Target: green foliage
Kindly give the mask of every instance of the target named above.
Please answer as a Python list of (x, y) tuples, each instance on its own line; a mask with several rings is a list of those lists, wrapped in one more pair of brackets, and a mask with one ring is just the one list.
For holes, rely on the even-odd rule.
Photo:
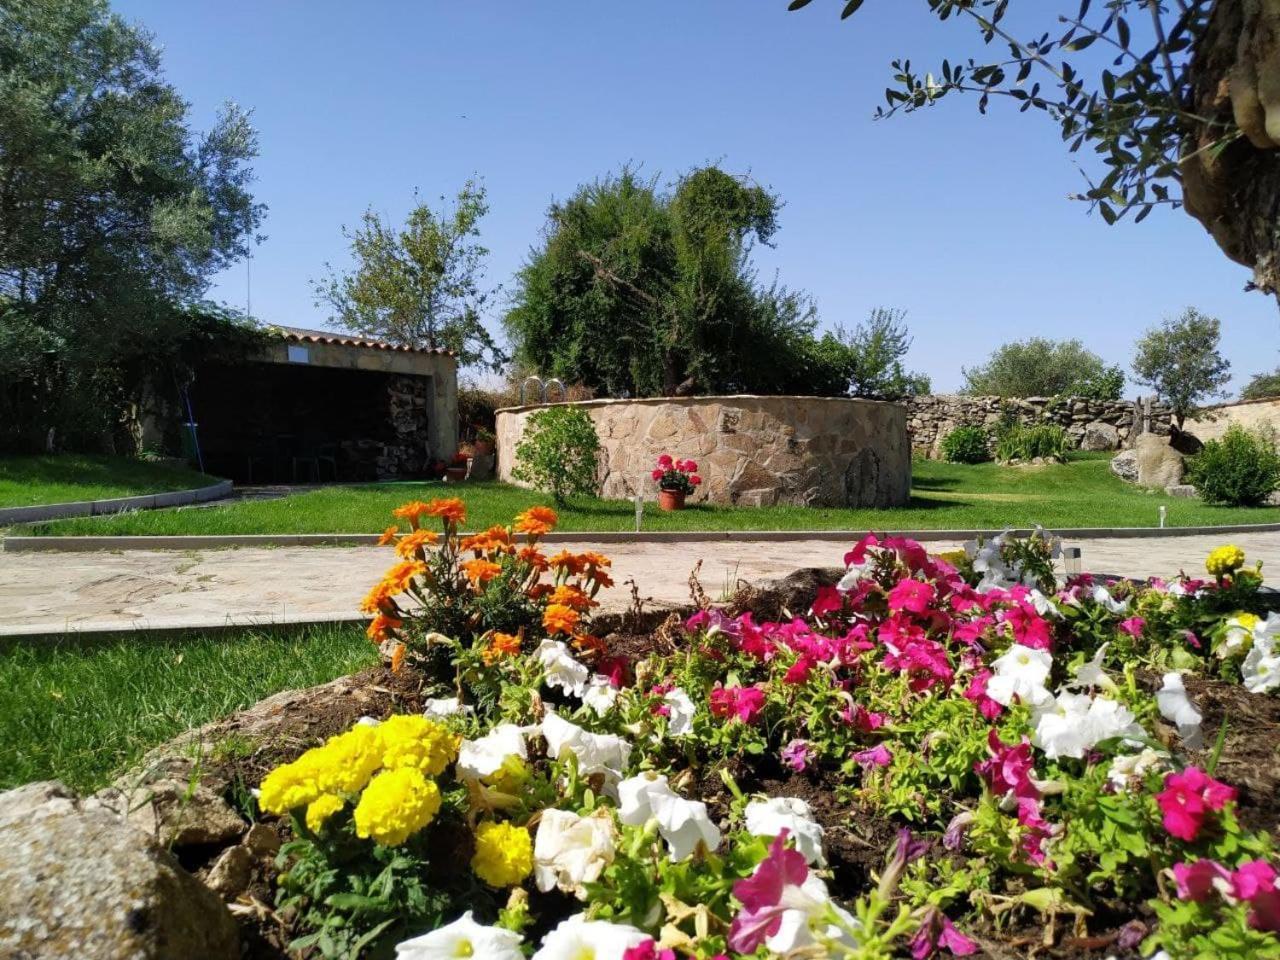
[(1004, 344), (994, 351), (985, 364), (962, 371), (965, 379), (964, 393), (1005, 397), (1056, 396), (1084, 396), (1106, 400), (1118, 399), (1123, 388), (1124, 376), (1119, 367), (1110, 366), (1076, 339), (1058, 341), (1036, 337)]
[(552, 406), (529, 415), (524, 435), (516, 447), (516, 462), (512, 473), (517, 479), (533, 484), (537, 489), (551, 494), (557, 504), (564, 504), (571, 495), (591, 495), (596, 491), (599, 447), (599, 438), (589, 414), (577, 406)]
[(489, 252), (479, 241), (479, 222), (489, 210), (484, 186), (471, 179), (462, 186), (451, 210), (433, 211), (428, 204), (416, 201), (403, 229), (396, 228), (371, 209), (363, 215), (361, 227), (343, 233), (350, 242), (355, 267), (350, 274), (337, 274), (330, 265), (327, 279), (314, 283), (316, 297), (334, 310), (333, 319), (355, 332), (410, 346), (455, 351), (461, 365), (486, 364), (496, 370), (506, 358), (480, 320), (480, 314), (490, 294), (481, 289), (484, 261)]
[(1068, 446), (1065, 430), (1061, 426), (1046, 424), (1018, 425), (1002, 432), (997, 436), (996, 459), (1003, 461), (1017, 459), (1026, 461), (1037, 457), (1059, 459), (1065, 458)]
[(1280, 369), (1272, 371), (1255, 374), (1241, 392), (1241, 400), (1253, 400), (1280, 397)]
[(906, 311), (879, 307), (873, 310), (868, 319), (851, 331), (839, 326), (821, 340), (819, 350), (830, 351), (844, 382), (839, 392), (855, 397), (886, 400), (894, 400), (928, 393), (932, 387), (928, 375), (906, 371), (902, 362), (913, 343), (905, 323)]
[(989, 435), (985, 428), (974, 425), (964, 425), (956, 428), (945, 436), (942, 443), (943, 458), (949, 462), (971, 464), (985, 462), (992, 458), (988, 447)]
[(1228, 381), (1230, 364), (1219, 352), (1220, 322), (1189, 306), (1179, 317), (1166, 319), (1160, 326), (1149, 329), (1136, 344), (1133, 369), (1138, 382), (1154, 389), (1159, 397), (1171, 407), (1179, 430), (1201, 401), (1216, 396), (1227, 396), (1223, 388)]
[(1189, 461), (1189, 477), (1200, 496), (1208, 502), (1238, 506), (1255, 506), (1262, 503), (1280, 484), (1280, 457), (1273, 437), (1248, 431), (1234, 423), (1220, 439), (1207, 442), (1201, 452)]
[(166, 360), (189, 331), (192, 315), (180, 307), (198, 302), (211, 277), (245, 254), (265, 210), (247, 192), (258, 144), (246, 112), (228, 105), (203, 136), (190, 131), (186, 101), (164, 79), (158, 50), (148, 34), (111, 13), (105, 0), (15, 0), (0, 15), (0, 205), (0, 431), (0, 447), (39, 449), (53, 442), (111, 449), (121, 410), (159, 370), (158, 384), (172, 393), (174, 376)]
[(519, 273), (512, 306), (504, 321), (519, 362), (530, 369), (618, 396), (648, 396), (681, 392), (843, 393), (840, 365), (845, 356), (830, 343), (820, 348), (814, 339), (815, 309), (807, 297), (777, 284), (761, 285), (749, 261), (753, 243), (769, 243), (777, 229), (778, 199), (757, 184), (707, 166), (683, 175), (669, 192), (660, 191), (656, 179), (644, 180), (632, 169), (583, 186), (567, 201), (550, 207), (545, 239)]

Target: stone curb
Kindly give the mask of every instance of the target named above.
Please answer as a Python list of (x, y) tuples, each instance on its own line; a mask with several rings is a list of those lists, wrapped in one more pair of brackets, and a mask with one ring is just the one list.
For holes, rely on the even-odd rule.
[[(361, 546), (377, 545), (378, 534), (332, 534), (252, 535), (102, 536), (10, 536), (3, 539), (4, 552), (57, 552), (161, 550), (196, 550), (250, 547)], [(552, 533), (542, 538), (544, 543), (657, 543), (825, 541), (848, 544), (860, 539), (868, 531), (862, 530), (708, 531), (589, 531)], [(1280, 523), (1154, 528), (1137, 527), (1064, 529), (1051, 531), (1069, 540), (1162, 538), (1245, 533), (1280, 533)], [(875, 531), (925, 542), (961, 540), (998, 535), (1002, 529)], [(1029, 535), (1031, 528), (1016, 528), (1014, 534)]]
[(10, 641), (58, 638), (95, 638), (144, 632), (150, 635), (178, 634), (194, 631), (206, 632), (235, 631), (250, 629), (264, 630), (295, 627), (350, 624), (366, 625), (371, 618), (363, 613), (335, 612), (331, 614), (313, 613), (299, 615), (229, 614), (216, 620), (177, 616), (163, 617), (140, 617), (125, 624), (120, 620), (101, 620), (67, 621), (59, 628), (52, 628), (49, 623), (0, 625), (0, 652)]
[(0, 508), (0, 526), (19, 523), (111, 514), (131, 510), (165, 508), (210, 501), (228, 497), (232, 494), (233, 484), (231, 480), (223, 480), (210, 486), (129, 497), (5, 508)]

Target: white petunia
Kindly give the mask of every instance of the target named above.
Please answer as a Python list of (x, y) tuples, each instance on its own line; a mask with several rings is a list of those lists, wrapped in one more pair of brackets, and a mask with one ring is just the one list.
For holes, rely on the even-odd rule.
[(1119, 614), (1127, 612), (1129, 604), (1127, 600), (1115, 600), (1109, 591), (1104, 585), (1096, 585), (1092, 593), (1093, 600), (1113, 614)]
[(601, 921), (590, 921), (585, 919), (585, 914), (578, 914), (562, 922), (544, 937), (541, 948), (534, 954), (532, 960), (621, 960), (629, 949), (642, 945), (651, 939), (648, 934), (632, 926)]
[(591, 679), (582, 697), (584, 704), (592, 709), (598, 716), (602, 716), (612, 709), (617, 699), (618, 691), (606, 676), (595, 674)]
[(500, 724), (484, 736), (475, 740), (462, 740), (456, 766), (459, 777), (465, 779), (480, 779), (497, 773), (508, 758), (513, 757), (523, 760), (528, 756), (523, 728), (512, 724)]
[(1168, 755), (1148, 747), (1136, 754), (1116, 756), (1108, 769), (1108, 779), (1118, 790), (1128, 790), (1135, 779), (1141, 781), (1148, 772), (1161, 768), (1168, 759)]
[(1180, 674), (1174, 672), (1164, 673), (1162, 686), (1156, 695), (1157, 702), (1161, 715), (1175, 725), (1187, 749), (1199, 749), (1203, 744), (1201, 724), (1202, 715), (1191, 702)]
[(423, 715), (433, 718), (441, 718), (461, 714), (469, 714), (473, 712), (473, 708), (469, 705), (463, 705), (458, 697), (438, 698), (427, 699)]
[(521, 947), (523, 939), (518, 933), (502, 928), (482, 925), (475, 922), (471, 911), (468, 911), (452, 923), (415, 938), (401, 942), (395, 947), (397, 960), (451, 960), (462, 957), (481, 957), (487, 960), (525, 960)]
[(836, 585), (836, 590), (842, 593), (848, 593), (854, 590), (860, 581), (870, 574), (870, 563), (862, 564), (851, 564)]
[(571, 655), (566, 644), (562, 641), (544, 639), (534, 652), (534, 656), (544, 669), (544, 679), (547, 686), (560, 689), (569, 694), (579, 697), (583, 696), (591, 675), (591, 671)]
[(615, 853), (615, 828), (611, 813), (603, 807), (584, 817), (569, 811), (546, 809), (541, 812), (534, 845), (534, 878), (539, 890), (546, 892), (556, 887), (584, 898), (583, 884), (597, 881), (604, 870), (613, 860)]
[(1133, 713), (1125, 704), (1107, 697), (1098, 696), (1093, 699), (1086, 719), (1088, 744), (1090, 748), (1103, 741), (1115, 738), (1127, 738), (1126, 742), (1136, 748), (1141, 745), (1141, 738), (1145, 738), (1146, 732), (1137, 721)]
[(1042, 750), (1049, 759), (1063, 757), (1082, 758), (1086, 750), (1092, 745), (1089, 740), (1088, 716), (1093, 701), (1088, 695), (1062, 691), (1055, 700), (1045, 706), (1037, 715), (1034, 729), (1030, 738), (1033, 745)]
[(371, 716), (362, 716), (356, 720), (356, 726), (376, 727), (380, 725), (381, 721)]
[(618, 785), (619, 806), (618, 807), (619, 819), (623, 824), (631, 826), (644, 826), (653, 816), (651, 797), (661, 794), (672, 795), (667, 776), (647, 771), (622, 781)]
[(991, 663), (995, 674), (987, 682), (987, 696), (1004, 706), (1009, 706), (1016, 696), (1020, 701), (1034, 706), (1048, 703), (1053, 697), (1044, 686), (1052, 667), (1052, 657), (1047, 651), (1014, 644), (1001, 656)]
[(1042, 617), (1049, 616), (1057, 618), (1061, 618), (1062, 615), (1054, 602), (1037, 588), (1034, 587), (1029, 590), (1028, 598), (1032, 603), (1037, 613)]
[(1241, 667), (1243, 682), (1246, 689), (1253, 693), (1265, 693), (1280, 688), (1280, 653), (1276, 652), (1274, 643), (1270, 637), (1255, 640), (1253, 647), (1246, 656)]
[(629, 760), (631, 745), (619, 736), (608, 734), (594, 734), (562, 718), (552, 710), (547, 709), (540, 729), (548, 744), (548, 755), (553, 759), (559, 759), (566, 750), (576, 757), (579, 771), (581, 775), (604, 774), (607, 787), (611, 788), (620, 780)]
[(774, 797), (766, 800), (749, 802), (745, 810), (745, 827), (754, 836), (774, 838), (785, 829), (796, 848), (809, 863), (825, 866), (825, 857), (823, 851), (824, 828), (813, 819), (811, 807), (800, 798)]
[(667, 844), (672, 862), (678, 862), (693, 854), (700, 843), (712, 852), (718, 848), (721, 838), (719, 829), (710, 821), (704, 802), (688, 801), (672, 791), (665, 776), (647, 772), (623, 781), (618, 785), (619, 805), (619, 818), (623, 824), (641, 827), (652, 819), (657, 821), (660, 835)]
[(1091, 660), (1079, 666), (1075, 672), (1075, 684), (1082, 687), (1098, 687), (1104, 689), (1111, 690), (1115, 688), (1115, 684), (1108, 676), (1102, 666), (1109, 643), (1104, 643), (1099, 648)]
[(668, 732), (672, 735), (678, 737), (690, 735), (693, 730), (693, 721), (696, 714), (696, 707), (688, 694), (679, 687), (674, 687), (663, 696), (663, 703), (667, 709)]

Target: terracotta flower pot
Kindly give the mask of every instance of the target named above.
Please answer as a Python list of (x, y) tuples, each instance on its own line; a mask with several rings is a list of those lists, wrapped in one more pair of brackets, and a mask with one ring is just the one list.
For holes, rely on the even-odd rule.
[(467, 468), (464, 464), (459, 466), (451, 466), (446, 469), (446, 483), (459, 483), (464, 481), (466, 477)]
[(678, 490), (659, 489), (659, 508), (664, 511), (672, 511), (683, 510), (685, 503), (685, 495), (684, 491)]

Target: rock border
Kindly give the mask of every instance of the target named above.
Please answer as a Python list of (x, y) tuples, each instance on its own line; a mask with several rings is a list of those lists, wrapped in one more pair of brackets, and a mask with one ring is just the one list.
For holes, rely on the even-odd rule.
[(211, 501), (228, 497), (233, 493), (232, 480), (222, 480), (214, 484), (204, 487), (117, 498), (4, 508), (0, 508), (0, 526), (19, 523), (111, 514), (132, 510), (167, 508)]

